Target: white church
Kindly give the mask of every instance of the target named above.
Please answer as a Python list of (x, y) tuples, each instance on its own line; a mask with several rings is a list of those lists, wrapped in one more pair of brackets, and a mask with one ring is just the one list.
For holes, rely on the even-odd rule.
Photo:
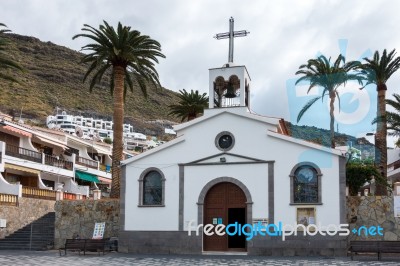
[[(339, 151), (291, 137), (283, 119), (257, 115), (251, 112), (250, 92), (251, 88), (251, 78), (245, 66), (233, 64), (233, 39), (246, 31), (233, 32), (233, 19), (230, 19), (230, 32), (219, 35), (230, 39), (229, 62), (221, 67), (209, 69), (209, 107), (201, 117), (173, 127), (178, 136), (169, 142), (122, 162), (120, 231), (119, 240), (119, 251), (132, 253), (185, 254), (202, 254), (224, 252), (246, 253), (250, 255), (344, 255), (346, 248), (346, 237), (341, 236), (334, 230), (345, 222), (345, 159)], [(240, 225), (247, 229), (240, 231)]]

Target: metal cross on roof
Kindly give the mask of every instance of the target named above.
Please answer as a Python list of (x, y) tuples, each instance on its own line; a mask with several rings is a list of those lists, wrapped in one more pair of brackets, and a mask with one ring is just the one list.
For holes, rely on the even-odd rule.
[(214, 37), (215, 38), (218, 40), (220, 39), (224, 39), (229, 38), (229, 47), (228, 62), (232, 62), (233, 64), (233, 57), (234, 41), (234, 37), (241, 37), (246, 36), (251, 32), (249, 32), (245, 30), (238, 31), (234, 31), (234, 20), (232, 16), (229, 20), (229, 32), (216, 34)]

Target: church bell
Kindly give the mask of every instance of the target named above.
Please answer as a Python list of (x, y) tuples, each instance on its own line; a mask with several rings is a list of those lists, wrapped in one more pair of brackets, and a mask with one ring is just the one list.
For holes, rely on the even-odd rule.
[(225, 95), (224, 94), (225, 98), (235, 98), (236, 96), (235, 90), (233, 85), (230, 82), (227, 87), (227, 91)]

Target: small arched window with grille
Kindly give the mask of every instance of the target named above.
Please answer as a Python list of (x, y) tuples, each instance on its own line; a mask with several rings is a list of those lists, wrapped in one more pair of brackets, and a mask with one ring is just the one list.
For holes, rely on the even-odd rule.
[(293, 168), (290, 175), (291, 181), (291, 204), (321, 204), (321, 177), (322, 175), (320, 170), (314, 163), (305, 162), (297, 165)]
[(156, 168), (150, 168), (143, 172), (139, 180), (140, 184), (139, 193), (139, 206), (164, 206), (165, 180), (164, 176), (162, 172)]

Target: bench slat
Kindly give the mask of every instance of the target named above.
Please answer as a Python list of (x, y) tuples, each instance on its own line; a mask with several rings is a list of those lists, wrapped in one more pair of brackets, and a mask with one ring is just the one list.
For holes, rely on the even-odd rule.
[(378, 255), (378, 260), (382, 259), (381, 258), (381, 253), (400, 253), (400, 241), (350, 241), (350, 245), (349, 250), (351, 253), (351, 258), (353, 261), (353, 253), (365, 252), (372, 253), (377, 253)]
[(63, 249), (65, 255), (67, 254), (67, 250), (72, 250), (80, 252), (83, 251), (85, 256), (86, 251), (87, 252), (98, 252), (100, 255), (100, 252), (105, 252), (106, 244), (109, 239), (105, 239), (66, 239), (65, 245), (64, 248), (60, 248), (60, 255), (61, 257), (61, 252)]

